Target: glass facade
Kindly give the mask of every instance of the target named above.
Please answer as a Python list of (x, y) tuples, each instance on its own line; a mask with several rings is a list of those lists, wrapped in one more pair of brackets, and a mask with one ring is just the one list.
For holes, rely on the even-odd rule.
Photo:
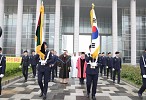
[[(118, 0), (118, 34), (118, 49), (121, 53), (123, 55), (121, 56), (125, 58), (125, 63), (130, 63), (131, 61), (131, 40), (130, 9), (130, 0), (126, 3), (125, 4), (126, 0)], [(100, 37), (101, 45), (101, 52), (112, 52), (113, 47), (112, 46), (112, 0), (108, 0), (105, 4), (102, 0), (94, 0), (95, 6), (96, 4), (95, 9)], [(17, 0), (5, 0), (4, 13), (4, 29), (3, 48), (3, 52), (8, 56), (15, 56), (16, 42), (16, 38), (17, 16)], [(24, 4), (23, 5), (23, 15), (22, 34), (21, 41), (22, 39), (21, 50), (21, 54), (24, 50), (28, 50), (29, 52), (35, 48), (35, 41), (36, 19), (36, 6), (36, 1), (34, 0), (23, 0)], [(59, 51), (61, 52), (64, 47), (66, 40), (63, 36), (71, 37), (71, 45), (73, 46), (74, 41), (73, 37), (74, 33), (74, 23), (75, 25), (74, 18), (75, 13), (74, 10), (74, 0), (61, 0), (60, 15), (60, 22), (59, 43)], [(146, 7), (137, 0), (136, 19), (136, 29), (137, 39), (136, 37), (137, 47), (136, 51), (137, 57), (137, 64), (140, 56), (146, 46)], [(53, 49), (54, 47), (55, 21), (55, 1), (57, 0), (44, 0), (45, 13), (44, 18), (44, 41), (48, 42), (49, 48), (47, 49)], [(79, 32), (80, 36), (79, 38), (87, 36), (90, 40), (91, 32), (90, 15), (91, 5), (90, 5), (92, 2), (88, 0), (80, 0), (80, 9), (79, 7), (80, 12), (79, 19), (80, 19), (79, 26)], [(140, 1), (145, 2), (146, 2), (146, 1), (142, 0)], [(79, 45), (83, 45), (80, 42)], [(81, 48), (80, 46), (80, 50), (84, 50)], [(70, 51), (73, 52), (73, 50)], [(98, 1), (100, 2), (95, 2)]]

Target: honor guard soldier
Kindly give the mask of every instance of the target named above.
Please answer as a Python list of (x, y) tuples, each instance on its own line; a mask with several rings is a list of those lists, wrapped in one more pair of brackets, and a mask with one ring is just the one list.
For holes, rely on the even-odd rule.
[(119, 85), (120, 81), (120, 77), (121, 67), (122, 69), (121, 64), (121, 58), (119, 57), (119, 53), (121, 52), (115, 52), (116, 55), (113, 59), (113, 83), (115, 83), (116, 72), (118, 76), (117, 84), (118, 83)]
[(34, 79), (36, 75), (36, 67), (38, 63), (38, 60), (37, 55), (36, 55), (34, 50), (33, 49), (32, 54), (30, 57), (30, 64), (32, 68), (33, 76)]
[(2, 78), (4, 77), (6, 66), (6, 57), (2, 55), (2, 48), (0, 46), (0, 95), (1, 97), (2, 85), (1, 87)]
[(22, 71), (24, 78), (24, 82), (27, 82), (28, 74), (28, 67), (30, 64), (30, 59), (28, 55), (28, 52), (26, 51), (25, 50), (23, 54), (24, 54), (22, 57), (22, 58), (21, 62), (20, 67), (22, 67)]
[(102, 69), (101, 71), (102, 67), (101, 69), (102, 65), (102, 58), (101, 53), (99, 53), (98, 58), (98, 68), (100, 69), (100, 73), (102, 76)]
[[(96, 94), (97, 83), (98, 79), (98, 71), (97, 62), (96, 65), (92, 65), (91, 62), (93, 61), (94, 63), (95, 59), (93, 59), (90, 53), (85, 57), (87, 58), (85, 58), (87, 63), (86, 72), (86, 78), (87, 92), (87, 98), (89, 98), (91, 86), (92, 86), (92, 100), (96, 100), (95, 94)], [(91, 52), (91, 44), (89, 47), (89, 48)]]
[[(41, 56), (38, 64), (38, 83), (40, 87), (41, 91), (41, 92), (39, 96), (39, 97), (43, 97), (43, 100), (46, 100), (47, 96), (48, 85), (48, 81), (49, 77), (50, 67), (49, 67), (52, 60), (52, 54), (48, 51), (47, 50), (47, 44), (48, 43), (44, 42), (43, 43), (41, 46), (41, 50), (40, 51), (46, 56), (44, 58), (46, 59), (42, 59)], [(44, 80), (42, 83), (43, 78)], [(40, 56), (39, 53), (38, 55)]]
[(103, 70), (104, 72), (104, 76), (106, 76), (106, 64), (107, 62), (106, 57), (104, 51), (102, 54), (101, 61), (101, 65), (102, 63), (101, 68), (101, 77), (102, 75)]
[(109, 76), (109, 72), (110, 73), (110, 77), (112, 80), (112, 75), (113, 63), (113, 57), (111, 56), (111, 52), (108, 53), (107, 62), (107, 80)]
[(47, 81), (51, 82), (50, 81), (54, 82), (54, 74), (55, 66), (54, 68), (55, 60), (54, 50), (53, 49), (50, 51), (51, 53), (52, 58), (51, 56), (52, 60), (53, 61), (51, 61), (49, 66), (50, 68), (50, 73), (49, 71), (50, 76), (49, 74), (49, 80)]
[(140, 66), (142, 78), (142, 81), (143, 83), (139, 91), (138, 92), (138, 96), (141, 97), (142, 97), (143, 92), (146, 90), (146, 48), (144, 53), (140, 58)]

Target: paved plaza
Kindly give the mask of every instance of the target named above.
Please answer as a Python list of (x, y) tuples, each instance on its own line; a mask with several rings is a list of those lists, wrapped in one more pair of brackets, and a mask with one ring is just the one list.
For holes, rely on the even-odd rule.
[[(122, 81), (120, 85), (118, 84), (114, 84), (113, 85), (112, 80), (104, 78), (99, 77), (98, 83), (97, 92), (96, 96), (97, 100), (146, 100), (146, 98), (145, 96), (142, 98), (137, 97), (137, 89), (134, 87), (127, 84), (123, 82)], [(69, 83), (70, 84), (60, 84), (58, 81), (58, 79), (55, 80), (55, 82), (50, 82), (49, 85), (47, 97), (47, 100), (92, 100), (87, 98), (86, 97), (86, 89), (85, 85), (79, 85), (79, 83), (78, 79), (74, 79), (70, 78)], [(3, 94), (0, 98), (0, 100), (41, 100), (43, 99), (38, 96), (40, 94), (40, 90), (36, 80), (34, 78), (30, 78), (29, 77), (28, 82), (24, 83), (22, 79), (21, 79), (15, 83), (12, 84), (5, 88), (4, 89), (2, 93)]]

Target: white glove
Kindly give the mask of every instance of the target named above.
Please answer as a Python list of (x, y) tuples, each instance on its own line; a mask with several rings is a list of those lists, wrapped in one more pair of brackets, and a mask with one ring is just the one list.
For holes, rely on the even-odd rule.
[(143, 78), (146, 78), (146, 75), (143, 75)]
[(19, 67), (20, 68), (22, 68), (21, 64)]
[(44, 61), (43, 59), (41, 62), (41, 65), (45, 65), (46, 63), (45, 59)]
[(30, 68), (30, 66), (27, 67)]
[(108, 66), (105, 67), (108, 68)]
[(114, 71), (116, 69), (113, 68), (112, 70)]
[(0, 68), (2, 67), (1, 65)]
[(4, 76), (4, 74), (0, 74), (0, 77), (3, 78)]

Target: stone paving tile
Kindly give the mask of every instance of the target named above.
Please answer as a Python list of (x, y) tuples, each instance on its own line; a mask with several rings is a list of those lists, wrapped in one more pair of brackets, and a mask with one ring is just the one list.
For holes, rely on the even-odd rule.
[[(112, 80), (110, 79), (107, 80), (106, 77), (99, 77), (96, 96), (97, 100), (142, 100), (146, 100), (145, 94), (142, 99), (141, 99), (138, 97), (137, 96), (137, 90), (133, 87), (131, 87), (123, 82), (119, 84), (113, 84)], [(58, 79), (56, 77), (55, 82), (49, 82), (48, 87), (47, 100), (88, 100), (90, 99), (86, 98), (86, 84), (84, 85), (80, 85), (79, 83), (79, 79), (71, 78), (70, 77), (69, 84), (60, 84)], [(33, 78), (29, 78), (27, 82), (25, 84), (23, 80), (23, 79), (9, 86), (2, 91), (3, 96), (0, 96), (0, 100), (43, 100), (41, 99), (43, 98), (39, 97), (40, 91), (39, 87), (37, 83), (37, 80)]]

